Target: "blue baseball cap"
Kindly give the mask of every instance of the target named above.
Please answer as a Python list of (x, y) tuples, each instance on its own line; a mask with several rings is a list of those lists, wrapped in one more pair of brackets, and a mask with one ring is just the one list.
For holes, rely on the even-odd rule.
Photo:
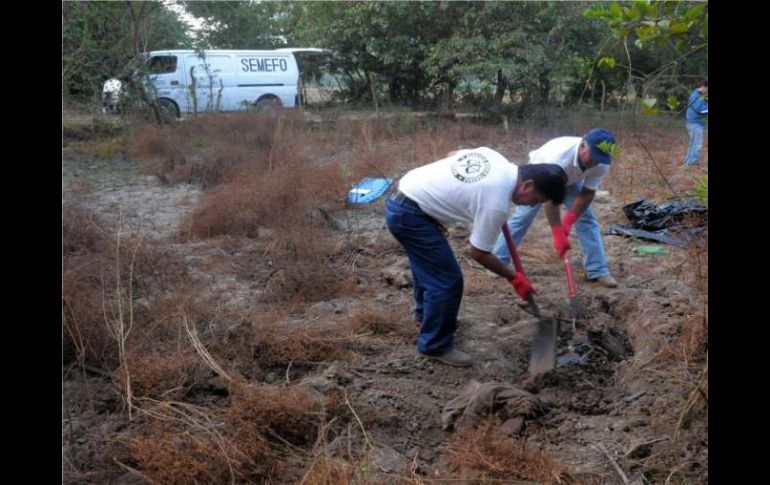
[(597, 163), (609, 165), (611, 162), (611, 157), (616, 149), (616, 143), (614, 134), (604, 129), (596, 128), (589, 131), (583, 138), (590, 148), (591, 152), (591, 156)]

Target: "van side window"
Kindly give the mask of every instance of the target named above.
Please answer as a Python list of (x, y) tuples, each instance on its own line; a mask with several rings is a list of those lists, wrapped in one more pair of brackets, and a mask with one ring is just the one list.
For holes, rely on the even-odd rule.
[(150, 61), (149, 67), (149, 71), (151, 74), (155, 74), (172, 73), (176, 71), (177, 63), (177, 56), (153, 56)]

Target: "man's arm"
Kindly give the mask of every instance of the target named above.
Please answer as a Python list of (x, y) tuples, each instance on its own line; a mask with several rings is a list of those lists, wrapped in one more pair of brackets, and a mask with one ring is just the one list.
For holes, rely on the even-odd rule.
[(563, 228), (562, 222), (560, 219), (560, 209), (558, 205), (554, 204), (550, 201), (544, 203), (546, 216), (550, 226), (553, 238), (553, 245), (560, 257), (563, 257), (565, 252), (571, 248), (566, 233)]
[(509, 283), (513, 285), (517, 293), (523, 300), (527, 300), (530, 295), (536, 292), (528, 280), (522, 273), (516, 273), (511, 267), (504, 264), (490, 252), (481, 250), (471, 244), (471, 255), (475, 261), (479, 262), (483, 266), (506, 279)]
[(560, 207), (554, 204), (550, 201), (546, 201), (543, 205), (544, 207), (545, 213), (550, 226), (558, 226), (561, 224)]
[(471, 245), (470, 248), (471, 257), (483, 266), (498, 275), (510, 280), (516, 278), (516, 273), (511, 266), (506, 265), (499, 260), (494, 254), (488, 251), (484, 251)]
[(575, 198), (572, 206), (567, 212), (561, 222), (561, 223), (565, 236), (569, 236), (572, 226), (591, 203), (595, 195), (595, 190), (583, 187), (580, 193)]
[(580, 193), (575, 197), (574, 201), (570, 211), (574, 212), (577, 217), (581, 215), (592, 202), (595, 196), (596, 191), (594, 190), (583, 187)]

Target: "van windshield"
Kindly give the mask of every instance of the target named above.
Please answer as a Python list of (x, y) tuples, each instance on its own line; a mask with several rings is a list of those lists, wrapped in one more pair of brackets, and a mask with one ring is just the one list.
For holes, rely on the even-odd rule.
[(150, 61), (149, 66), (149, 72), (153, 74), (172, 73), (176, 71), (177, 61), (177, 56), (153, 56)]

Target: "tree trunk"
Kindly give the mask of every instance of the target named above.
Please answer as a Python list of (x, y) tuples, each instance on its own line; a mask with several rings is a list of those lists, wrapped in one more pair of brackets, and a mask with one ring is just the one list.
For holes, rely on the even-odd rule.
[(541, 73), (539, 81), (540, 93), (540, 101), (542, 105), (548, 105), (548, 102), (551, 89), (551, 85), (550, 72), (546, 71)]
[(495, 102), (496, 108), (501, 108), (502, 102), (507, 86), (507, 80), (503, 74), (501, 69), (498, 69), (497, 73), (495, 98)]
[[(140, 59), (140, 23), (146, 13), (146, 9), (152, 2), (140, 2), (140, 7), (138, 12), (135, 11), (131, 1), (126, 0), (126, 4), (131, 16), (132, 42), (134, 57), (137, 61)], [(164, 120), (157, 102), (157, 97), (150, 98), (146, 90), (143, 82), (139, 82), (139, 90), (144, 102), (148, 104), (152, 109), (155, 117), (158, 124), (164, 124)], [(146, 79), (147, 75), (146, 70), (142, 65), (141, 73)]]
[(605, 106), (606, 86), (604, 81), (602, 79), (601, 83), (602, 85), (602, 94), (601, 98), (600, 111), (604, 113)]
[(373, 101), (375, 108), (376, 114), (379, 119), (379, 108), (376, 93), (375, 82), (373, 73), (367, 71), (367, 78), (369, 82), (370, 87)]
[(452, 111), (454, 106), (454, 92), (456, 87), (456, 83), (451, 80), (447, 82), (446, 99), (446, 107), (448, 111)]

